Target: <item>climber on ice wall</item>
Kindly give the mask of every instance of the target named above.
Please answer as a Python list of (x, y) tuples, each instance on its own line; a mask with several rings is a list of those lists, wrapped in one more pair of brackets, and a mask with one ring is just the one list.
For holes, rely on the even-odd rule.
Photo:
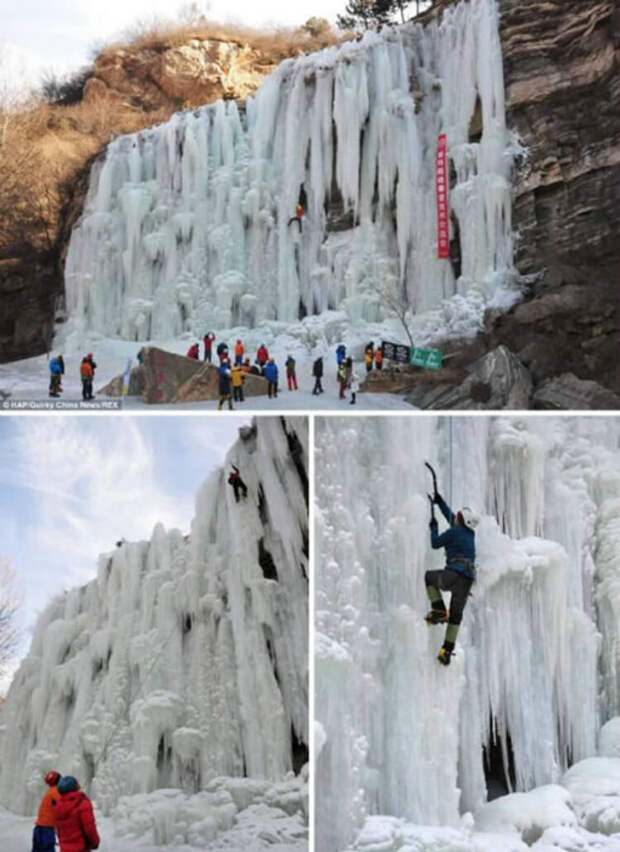
[(303, 232), (302, 231), (302, 221), (304, 213), (304, 206), (300, 202), (296, 206), (295, 216), (291, 217), (288, 222), (288, 227), (292, 223), (296, 221), (299, 227), (299, 233)]
[(233, 469), (230, 473), (228, 479), (228, 484), (230, 484), (234, 491), (236, 503), (238, 503), (240, 499), (239, 494), (241, 490), (243, 493), (243, 497), (247, 499), (247, 487), (240, 475), (239, 469), (235, 465), (231, 465)]
[(45, 776), (44, 780), (49, 788), (43, 796), (40, 803), (32, 840), (32, 852), (55, 852), (56, 838), (55, 834), (56, 818), (56, 807), (60, 797), (56, 786), (62, 775), (55, 771), (50, 771)]
[[(447, 623), (447, 627), (444, 642), (437, 659), (444, 665), (449, 665), (462, 619), (463, 613), (471, 587), (475, 580), (475, 529), (479, 522), (479, 517), (470, 507), (464, 507), (455, 515), (443, 499), (438, 490), (435, 472), (427, 462), (433, 477), (434, 496), (428, 495), (431, 506), (430, 534), (432, 549), (444, 547), (446, 552), (446, 567), (439, 571), (427, 571), (425, 575), (426, 590), (431, 604), (431, 609), (426, 616), (426, 621), (431, 625)], [(436, 504), (450, 525), (448, 530), (439, 536), (437, 521), (433, 512)], [(450, 612), (447, 611), (441, 594), (442, 590), (452, 592)]]

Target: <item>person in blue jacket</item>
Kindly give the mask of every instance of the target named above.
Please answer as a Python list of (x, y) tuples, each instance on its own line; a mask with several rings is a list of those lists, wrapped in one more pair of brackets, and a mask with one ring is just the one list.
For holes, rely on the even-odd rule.
[(228, 406), (229, 410), (233, 410), (232, 400), (231, 379), (231, 369), (229, 359), (224, 358), (221, 362), (218, 372), (219, 372), (219, 399), (218, 410), (222, 409), (224, 402), (228, 402)]
[(49, 365), (50, 375), (49, 396), (54, 397), (59, 397), (61, 390), (61, 386), (62, 376), (64, 372), (64, 362), (62, 356), (56, 356), (50, 359)]
[(268, 382), (268, 398), (277, 397), (278, 381), (278, 369), (273, 357), (271, 357), (265, 366), (263, 374)]
[[(468, 507), (464, 507), (455, 515), (437, 491), (431, 499), (432, 517), (430, 523), (431, 545), (433, 549), (445, 548), (446, 556), (446, 567), (439, 571), (427, 571), (425, 575), (426, 590), (431, 604), (431, 609), (425, 620), (432, 625), (447, 623), (445, 639), (437, 659), (444, 665), (449, 665), (462, 619), (464, 610), (471, 587), (475, 580), (475, 530), (480, 520), (475, 511)], [(437, 505), (450, 526), (443, 534), (439, 534), (437, 521), (434, 515), (433, 505)], [(447, 611), (440, 590), (452, 592), (450, 612)]]

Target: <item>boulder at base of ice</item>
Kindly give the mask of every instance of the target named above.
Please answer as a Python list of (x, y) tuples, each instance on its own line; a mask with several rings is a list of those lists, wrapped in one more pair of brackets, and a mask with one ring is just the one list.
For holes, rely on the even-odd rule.
[(577, 824), (577, 819), (571, 808), (571, 794), (565, 789), (557, 785), (548, 785), (533, 790), (527, 793), (517, 793), (501, 797), (481, 807), (475, 814), (476, 830), (485, 832), (518, 833), (524, 842), (530, 845), (540, 838), (546, 829), (553, 826), (573, 826)]
[[(141, 396), (144, 386), (144, 371), (142, 367), (138, 366), (131, 369), (128, 396)], [(121, 397), (123, 389), (124, 375), (122, 374), (113, 379), (105, 386), (98, 391), (98, 395), (102, 395), (110, 397)]]
[[(198, 360), (179, 355), (154, 347), (144, 347), (143, 354), (144, 383), (142, 393), (142, 401), (146, 403), (169, 403), (175, 398), (180, 388), (195, 374), (204, 369), (204, 363)], [(211, 368), (217, 375), (217, 368)]]
[(578, 810), (586, 808), (592, 800), (598, 797), (611, 797), (620, 796), (620, 758), (606, 757), (592, 757), (581, 761), (570, 768), (561, 779), (561, 783), (571, 794), (575, 805)]
[[(194, 402), (210, 400), (219, 398), (219, 376), (218, 369), (214, 366), (206, 365), (199, 371), (193, 374), (178, 390), (172, 401), (177, 403), (182, 402)], [(243, 388), (244, 396), (251, 396), (266, 395), (268, 388), (267, 380), (261, 376), (247, 373), (245, 377)]]
[(407, 402), (419, 408), (430, 410), (458, 409), (477, 410), (502, 410), (529, 409), (532, 389), (532, 381), (528, 372), (514, 354), (504, 346), (500, 346), (475, 362), (470, 369), (466, 379), (447, 389), (443, 384), (429, 391), (427, 382), (418, 390), (414, 389), (406, 398)]
[(620, 410), (620, 397), (596, 382), (578, 379), (573, 373), (567, 373), (543, 383), (538, 387), (533, 397), (534, 408), (541, 410)]
[(599, 756), (604, 757), (609, 757), (620, 758), (620, 717), (614, 717), (605, 724), (600, 731), (599, 740)]

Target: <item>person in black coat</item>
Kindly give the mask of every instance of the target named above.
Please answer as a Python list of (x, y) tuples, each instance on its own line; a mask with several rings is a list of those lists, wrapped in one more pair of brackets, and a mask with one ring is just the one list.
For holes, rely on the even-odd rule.
[(313, 375), (315, 378), (315, 384), (312, 392), (314, 396), (324, 392), (322, 386), (321, 380), (323, 375), (323, 360), (321, 356), (314, 362), (313, 369)]

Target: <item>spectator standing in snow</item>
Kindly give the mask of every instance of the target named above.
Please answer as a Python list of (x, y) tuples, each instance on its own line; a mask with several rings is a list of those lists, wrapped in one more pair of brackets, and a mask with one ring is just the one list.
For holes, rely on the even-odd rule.
[(377, 370), (382, 370), (383, 360), (383, 356), (382, 349), (379, 347), (376, 348), (374, 358), (375, 362), (375, 366)]
[(189, 347), (186, 357), (192, 359), (199, 360), (199, 343), (194, 343)]
[(227, 401), (229, 410), (233, 410), (231, 391), (231, 371), (229, 361), (226, 359), (221, 362), (219, 370), (219, 399), (218, 410), (222, 409), (223, 404)]
[[(94, 362), (93, 358), (93, 354), (92, 353), (88, 353), (85, 359), (90, 365), (92, 369), (92, 377), (94, 381), (95, 371), (98, 365)], [(63, 373), (64, 371), (64, 363), (63, 365)]]
[(209, 332), (203, 337), (204, 351), (204, 361), (210, 363), (211, 363), (212, 359), (212, 345), (214, 341), (216, 336), (213, 332)]
[(232, 367), (231, 376), (233, 392), (233, 397), (234, 401), (244, 402), (243, 387), (245, 376), (241, 365), (236, 364)]
[(228, 346), (224, 341), (219, 343), (217, 349), (217, 354), (219, 358), (220, 364), (222, 364), (224, 360), (228, 361)]
[(368, 344), (365, 350), (364, 359), (367, 373), (370, 373), (372, 371), (374, 355), (374, 347), (372, 342)]
[(244, 374), (252, 372), (252, 368), (249, 357), (246, 357), (242, 365), (242, 370)]
[(346, 348), (344, 344), (340, 344), (337, 348), (336, 353), (337, 367), (339, 371), (341, 365), (346, 357)]
[(265, 366), (269, 360), (269, 354), (267, 348), (264, 343), (257, 349), (256, 361), (262, 373), (264, 370)]
[(240, 475), (239, 469), (235, 465), (231, 465), (233, 469), (229, 475), (228, 482), (232, 487), (235, 495), (235, 499), (237, 503), (240, 501), (240, 491), (244, 492), (242, 497), (247, 498), (247, 487)]
[(351, 393), (351, 399), (350, 404), (355, 406), (356, 402), (356, 395), (359, 390), (359, 382), (354, 370), (351, 369), (349, 380), (349, 386)]
[(296, 363), (294, 358), (289, 354), (285, 363), (288, 387), (289, 391), (298, 389), (297, 381), (296, 376)]
[(94, 373), (91, 360), (90, 362), (86, 356), (82, 361), (80, 367), (80, 375), (82, 383), (82, 396), (84, 401), (93, 400), (93, 377)]
[(347, 383), (347, 369), (346, 362), (343, 360), (340, 364), (338, 370), (339, 395), (339, 399), (345, 399), (345, 390)]
[(32, 852), (55, 852), (56, 838), (55, 830), (56, 822), (56, 809), (60, 796), (56, 786), (61, 777), (57, 771), (49, 771), (43, 779), (49, 788), (43, 796), (40, 803), (32, 840)]
[(62, 389), (61, 384), (63, 368), (63, 364), (61, 362), (61, 356), (55, 356), (50, 360), (49, 365), (50, 374), (49, 397), (58, 397)]
[(56, 822), (60, 852), (87, 852), (98, 849), (100, 842), (91, 801), (81, 790), (77, 780), (71, 776), (63, 776), (58, 783), (57, 788), (60, 795), (56, 810)]
[(235, 347), (235, 360), (234, 362), (235, 366), (241, 366), (243, 362), (244, 348), (243, 343), (241, 339), (237, 339)]
[(264, 376), (268, 382), (268, 393), (269, 399), (273, 397), (277, 398), (278, 384), (278, 369), (273, 357), (271, 357), (264, 369)]
[(323, 365), (323, 361), (322, 357), (318, 357), (315, 361), (313, 365), (313, 375), (315, 379), (315, 384), (312, 393), (314, 395), (318, 395), (324, 392), (322, 387)]

